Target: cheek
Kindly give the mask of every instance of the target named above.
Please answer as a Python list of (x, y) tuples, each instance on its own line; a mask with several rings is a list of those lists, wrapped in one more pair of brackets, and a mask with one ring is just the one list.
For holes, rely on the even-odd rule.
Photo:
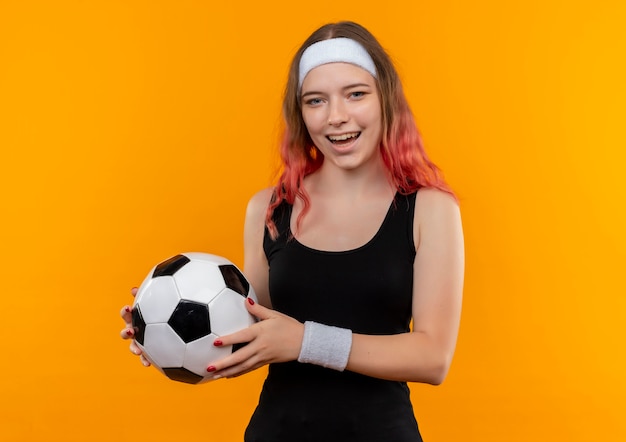
[(323, 128), (323, 124), (322, 120), (318, 114), (314, 112), (307, 112), (302, 114), (304, 123), (307, 130), (312, 137), (317, 133)]
[(353, 114), (358, 121), (362, 124), (371, 127), (382, 124), (382, 110), (378, 102), (368, 102), (357, 108), (355, 110)]
[(378, 126), (378, 130), (382, 133), (383, 123), (383, 118), (382, 109), (380, 109), (380, 105), (373, 114), (375, 114), (374, 123), (372, 123)]
[(382, 133), (382, 116), (381, 112), (373, 111), (369, 111), (364, 121), (366, 125), (372, 129), (377, 132)]

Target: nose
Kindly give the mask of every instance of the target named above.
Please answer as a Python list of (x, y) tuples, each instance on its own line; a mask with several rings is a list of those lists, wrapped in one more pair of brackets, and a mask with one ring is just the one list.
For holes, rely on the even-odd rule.
[(344, 123), (348, 121), (348, 115), (346, 107), (344, 102), (340, 100), (332, 100), (330, 103), (328, 117), (328, 124), (332, 126), (339, 126)]

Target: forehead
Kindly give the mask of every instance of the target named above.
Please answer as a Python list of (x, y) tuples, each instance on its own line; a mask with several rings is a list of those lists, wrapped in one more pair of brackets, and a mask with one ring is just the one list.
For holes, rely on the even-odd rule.
[(353, 64), (340, 62), (334, 62), (321, 65), (311, 69), (304, 79), (302, 85), (302, 93), (312, 89), (318, 90), (335, 87), (345, 87), (354, 84), (366, 84), (375, 87), (376, 83), (375, 78), (366, 70)]

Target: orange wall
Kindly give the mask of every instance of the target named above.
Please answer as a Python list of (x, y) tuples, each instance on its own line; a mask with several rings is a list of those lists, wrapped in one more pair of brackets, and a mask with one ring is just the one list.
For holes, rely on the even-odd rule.
[(170, 382), (153, 369), (144, 370), (118, 337), (120, 307), (131, 300), (128, 292), (158, 260), (182, 251), (200, 250), (224, 255), (241, 265), (244, 204), (254, 191), (270, 183), (281, 95), (288, 62), (300, 42), (319, 24), (338, 19), (354, 19), (370, 28), (394, 56), (432, 158), (443, 168), (462, 200), (467, 246), (467, 274), (463, 320), (456, 358), (447, 380), (441, 387), (412, 386), (417, 417), (427, 441), (626, 441), (624, 331), (626, 302), (623, 280), (626, 247), (624, 102), (625, 98), (626, 8), (623, 1), (407, 1), (403, 7), (383, 7), (380, 2), (321, 0), (278, 4), (187, 1), (25, 1), (0, 3), (0, 116), (3, 298), (0, 433), (1, 441), (111, 441), (131, 438), (160, 441), (198, 437), (219, 441), (239, 441), (260, 389), (264, 371), (199, 387)]

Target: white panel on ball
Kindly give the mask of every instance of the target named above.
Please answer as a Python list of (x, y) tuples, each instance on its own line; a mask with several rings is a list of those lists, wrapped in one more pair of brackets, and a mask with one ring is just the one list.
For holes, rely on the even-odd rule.
[(208, 374), (206, 370), (209, 365), (231, 354), (232, 350), (232, 346), (218, 347), (213, 346), (213, 341), (219, 337), (214, 334), (210, 334), (204, 337), (187, 344), (187, 349), (184, 360), (184, 367), (189, 370), (201, 376), (207, 376)]
[(139, 287), (139, 289), (136, 294), (134, 300), (134, 304), (138, 304), (141, 299), (145, 290), (149, 284), (150, 280), (152, 279), (152, 275), (154, 271), (154, 267), (144, 279)]
[(208, 304), (225, 286), (223, 278), (219, 269), (216, 265), (200, 261), (192, 260), (173, 275), (181, 298), (202, 303)]
[(186, 344), (183, 341), (167, 323), (163, 324), (150, 324), (146, 326), (145, 333), (144, 348), (148, 354), (150, 360), (160, 367), (181, 367), (184, 361)]
[(229, 289), (224, 289), (209, 305), (209, 314), (212, 332), (221, 336), (236, 332), (253, 324), (254, 320), (245, 307), (246, 298), (235, 292)]
[(178, 295), (178, 291), (172, 277), (168, 276), (162, 276), (150, 280), (145, 288), (141, 286), (141, 312), (146, 323), (152, 323), (167, 322), (170, 316), (180, 299)]

